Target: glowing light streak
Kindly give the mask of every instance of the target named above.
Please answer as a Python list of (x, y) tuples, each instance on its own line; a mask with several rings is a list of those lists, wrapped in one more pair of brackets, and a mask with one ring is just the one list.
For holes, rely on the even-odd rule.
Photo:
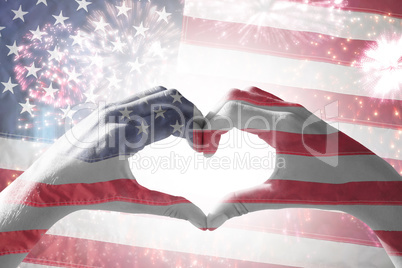
[(361, 62), (361, 66), (365, 76), (365, 82), (369, 90), (371, 90), (374, 97), (393, 98), (401, 95), (402, 75), (402, 37), (397, 38), (394, 34), (392, 37), (382, 36), (377, 42), (377, 44), (370, 47), (366, 50)]

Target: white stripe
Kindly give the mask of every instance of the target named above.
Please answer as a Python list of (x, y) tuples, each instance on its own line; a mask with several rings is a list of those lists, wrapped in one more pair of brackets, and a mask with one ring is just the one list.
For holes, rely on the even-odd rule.
[[(291, 107), (260, 106), (247, 103), (247, 106), (237, 106), (229, 105), (221, 109), (217, 114), (223, 116), (230, 116), (231, 121), (224, 117), (217, 116), (214, 120), (211, 120), (215, 114), (209, 114), (207, 118), (209, 118), (210, 128), (214, 130), (221, 129), (228, 129), (230, 126), (242, 129), (247, 128), (251, 128), (265, 130), (270, 129), (289, 132), (295, 132), (286, 124), (281, 124), (278, 116), (283, 112), (293, 112), (297, 114), (305, 113), (304, 108)], [(326, 133), (334, 133), (333, 128), (338, 129), (362, 144), (380, 157), (394, 159), (402, 160), (401, 147), (402, 149), (402, 130), (398, 130), (371, 126), (347, 123), (330, 122), (329, 125), (320, 127)], [(314, 124), (314, 132), (307, 127), (303, 129), (303, 134), (317, 134), (316, 131), (317, 124)], [(229, 101), (228, 104), (245, 103), (244, 101)], [(317, 122), (316, 117), (309, 117), (312, 119), (311, 123)], [(269, 111), (280, 112), (278, 113), (269, 113)], [(258, 108), (263, 110), (254, 109), (254, 107)]]
[(372, 230), (398, 231), (402, 231), (402, 225), (400, 224), (402, 221), (402, 206), (368, 205), (331, 205), (291, 204), (269, 203), (242, 203), (243, 206), (247, 207), (248, 211), (257, 211), (271, 209), (303, 208), (312, 209), (317, 209), (333, 211), (341, 211), (354, 216), (369, 226)]
[(388, 158), (393, 159), (402, 160), (402, 155), (401, 151), (402, 145), (402, 130), (396, 130), (392, 129), (369, 126), (347, 123), (331, 123), (331, 125), (337, 128), (341, 131), (348, 135), (362, 144), (379, 156), (384, 158)]
[(62, 267), (60, 266), (55, 266), (43, 265), (30, 263), (26, 263), (22, 262), (18, 267), (19, 268), (47, 268)]
[[(331, 125), (344, 132), (368, 148), (381, 157), (402, 160), (402, 155), (400, 151), (402, 147), (402, 131), (398, 130), (347, 123), (333, 123), (332, 121)], [(0, 138), (0, 147), (3, 153), (0, 156), (0, 168), (14, 170), (26, 170), (38, 158), (40, 154), (48, 148), (51, 144), (32, 142), (10, 139)], [(123, 162), (117, 157), (99, 162), (89, 163), (75, 159), (69, 159), (83, 168), (90, 169), (99, 170), (99, 173), (93, 176), (85, 177), (77, 170), (69, 173), (69, 177), (66, 175), (60, 176), (60, 182), (53, 182), (56, 184), (63, 184), (73, 180), (67, 179), (71, 178), (78, 182), (89, 182), (105, 181), (117, 178), (114, 172), (113, 166), (124, 167)], [(61, 156), (59, 163), (64, 161)], [(105, 167), (107, 168), (101, 170), (100, 167)]]
[[(302, 182), (310, 182), (325, 183), (340, 184), (349, 182), (378, 181), (401, 181), (401, 178), (395, 169), (385, 163), (380, 163), (385, 161), (374, 155), (350, 155), (319, 157), (309, 157), (297, 155), (278, 155), (278, 157), (282, 157), (287, 169), (294, 171), (280, 173), (281, 177), (273, 177), (273, 179), (292, 180), (296, 180)], [(333, 171), (335, 166), (337, 170), (344, 171), (341, 175)], [(375, 169), (370, 167), (377, 167), (382, 166), (382, 169)]]
[(392, 260), (396, 268), (397, 267), (402, 267), (402, 256), (390, 256), (390, 257)]
[(26, 141), (21, 140), (17, 139), (11, 139), (0, 137), (0, 152), (1, 150), (0, 159), (0, 168), (4, 169), (19, 170), (25, 171), (45, 150), (51, 146), (51, 144), (45, 143)]
[[(318, 33), (345, 38), (367, 40), (377, 40), (380, 34), (387, 32), (401, 33), (402, 29), (400, 27), (402, 20), (380, 15), (367, 13), (346, 11), (291, 2), (283, 1), (265, 1), (265, 2), (274, 4), (270, 7), (262, 5), (260, 1), (208, 0), (186, 0), (184, 15), (190, 17), (229, 22), (241, 23), (250, 25), (265, 26), (297, 31), (305, 31)], [(388, 20), (395, 21), (391, 24)]]
[[(297, 237), (243, 230), (236, 230), (225, 228), (221, 228), (213, 232), (203, 232), (196, 229), (186, 222), (154, 217), (145, 217), (112, 213), (80, 211), (72, 214), (60, 221), (49, 230), (47, 234), (59, 235), (127, 245), (211, 256), (264, 263), (269, 263), (282, 265), (309, 266), (316, 266), (324, 263), (328, 266), (335, 266), (345, 262), (352, 267), (393, 267), (384, 249), (380, 248)], [(74, 223), (80, 222), (79, 226)]]
[[(115, 201), (109, 203), (90, 205), (51, 207), (23, 207), (19, 210), (20, 214), (24, 215), (24, 220), (17, 221), (4, 227), (2, 230), (6, 232), (13, 231), (40, 229), (46, 229), (50, 228), (49, 223), (41, 220), (44, 215), (52, 216), (52, 223), (71, 213), (75, 214), (77, 210), (82, 211), (86, 209), (95, 210), (102, 210), (117, 211), (127, 213), (137, 213), (148, 212), (147, 214), (157, 215), (166, 210), (166, 206), (151, 206), (126, 202)], [(251, 211), (255, 211), (271, 209), (294, 208), (306, 208), (328, 210), (332, 211), (353, 212), (351, 214), (368, 224), (374, 230), (402, 231), (402, 227), (400, 223), (402, 220), (402, 206), (370, 205), (322, 205), (300, 204), (252, 203), (247, 203), (247, 208)], [(177, 204), (178, 210), (185, 210), (188, 204)], [(370, 222), (374, 219), (373, 215), (376, 215), (376, 222)], [(197, 229), (189, 223), (191, 227)], [(368, 215), (367, 219), (363, 217)], [(389, 219), (398, 219), (393, 221)], [(385, 222), (380, 222), (381, 219)]]
[[(29, 170), (19, 177), (20, 180), (24, 180), (38, 182), (55, 185), (60, 185), (74, 183), (92, 183), (112, 181), (118, 179), (135, 179), (131, 172), (128, 160), (128, 156), (115, 157), (96, 162), (87, 162), (77, 159), (71, 157), (58, 155), (53, 157), (46, 155), (48, 162), (43, 159), (32, 164)], [(52, 173), (51, 178), (46, 174)], [(52, 161), (52, 165), (48, 166), (50, 161)], [(54, 172), (49, 172), (54, 169)], [(43, 177), (45, 174), (47, 177)]]
[[(292, 59), (252, 53), (192, 45), (182, 43), (180, 47), (179, 64), (179, 71), (188, 74), (206, 75), (266, 83), (295, 87), (315, 89), (338, 93), (372, 97), (372, 92), (365, 90), (364, 77), (363, 72), (357, 68), (327, 63)], [(395, 97), (395, 99), (402, 99)]]
[[(316, 115), (311, 114), (302, 107), (264, 106), (256, 105), (246, 101), (231, 100), (223, 103), (225, 104), (220, 107), (217, 113), (213, 112), (207, 115), (204, 128), (215, 130), (226, 130), (234, 127), (240, 129), (248, 129), (271, 130), (302, 134), (299, 130), (294, 128), (291, 124), (284, 123), (283, 121), (290, 120), (287, 116), (291, 113), (298, 115), (309, 115), (305, 125), (303, 125), (302, 132), (304, 134), (329, 134), (338, 132), (338, 130), (332, 127), (321, 120)], [(314, 122), (314, 128), (311, 127)]]

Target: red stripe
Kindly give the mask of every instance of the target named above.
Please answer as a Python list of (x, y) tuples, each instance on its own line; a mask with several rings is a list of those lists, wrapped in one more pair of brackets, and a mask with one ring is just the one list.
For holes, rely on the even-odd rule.
[[(371, 126), (398, 129), (402, 129), (402, 101), (396, 100), (379, 99), (370, 97), (366, 97), (335, 93), (318, 90), (272, 85), (265, 85), (272, 92), (276, 92), (282, 96), (286, 96), (286, 99), (299, 103), (311, 111), (319, 111), (323, 119), (341, 122), (356, 123)], [(274, 96), (257, 88), (255, 91), (265, 95)], [(327, 110), (328, 107), (335, 108), (335, 111)], [(312, 96), (305, 99), (306, 95)], [(335, 107), (329, 106), (335, 104)]]
[(389, 255), (398, 256), (402, 256), (402, 231), (381, 231), (378, 230), (374, 231), (379, 238), (382, 242), (385, 249)]
[[(354, 62), (358, 62), (365, 49), (374, 45), (376, 41), (357, 40), (338, 37), (311, 32), (288, 30), (265, 26), (261, 26), (231, 22), (226, 22), (189, 17), (185, 17), (183, 21), (186, 31), (182, 38), (182, 42), (190, 44), (226, 49), (242, 51), (303, 60), (307, 60), (352, 66)], [(225, 33), (224, 37), (221, 32)]]
[(285, 1), (301, 3), (302, 4), (307, 4), (315, 6), (328, 7), (332, 7), (336, 9), (347, 10), (361, 12), (371, 13), (385, 15), (393, 17), (402, 18), (402, 6), (399, 1), (391, 0), (380, 0), (382, 1), (374, 0), (342, 0), (339, 4), (335, 4), (335, 1), (313, 0), (285, 0)]
[(112, 243), (83, 239), (52, 235), (45, 235), (24, 260), (25, 263), (30, 263), (68, 267), (167, 267), (208, 267), (227, 268), (225, 267), (252, 268), (291, 268), (291, 266), (261, 263), (209, 256), (164, 250), (124, 245)]
[(15, 200), (14, 202), (18, 203), (22, 202), (27, 205), (37, 207), (61, 206), (72, 205), (89, 205), (117, 201), (128, 202), (149, 205), (165, 206), (182, 203), (189, 203), (189, 201), (181, 197), (177, 197), (155, 191), (150, 190), (138, 184), (136, 180), (124, 179), (118, 179), (105, 182), (88, 183), (77, 183), (58, 185), (52, 185), (41, 183), (18, 180), (12, 185), (15, 192), (19, 192), (25, 190), (32, 192), (25, 200)]
[(317, 157), (325, 156), (348, 155), (372, 155), (374, 153), (342, 132), (325, 135), (326, 134), (302, 134), (277, 131), (245, 130), (249, 132), (256, 134), (270, 145), (275, 148), (278, 154), (287, 154), (311, 156)]
[(226, 95), (227, 100), (234, 100), (243, 101), (260, 106), (269, 106), (290, 107), (302, 107), (300, 104), (288, 102), (283, 101), (276, 98), (275, 99), (276, 96), (271, 95), (271, 97), (267, 97), (260, 95), (256, 96), (255, 94), (245, 91), (239, 90), (231, 90), (227, 96)]
[[(361, 124), (387, 128), (398, 129), (402, 130), (402, 100), (391, 100), (345, 94), (329, 92), (319, 90), (284, 86), (271, 84), (265, 84), (264, 88), (284, 99), (291, 102), (298, 102), (312, 112), (318, 111), (327, 119), (335, 120), (341, 122), (353, 122)], [(337, 110), (331, 114), (325, 111), (330, 104), (335, 104)]]
[[(355, 122), (361, 124), (394, 129), (402, 130), (402, 100), (395, 100), (361, 96), (338, 93), (319, 90), (308, 88), (293, 87), (266, 83), (257, 83), (259, 87), (268, 91), (289, 102), (298, 103), (305, 107), (312, 112), (321, 112), (325, 119), (329, 119), (336, 120), (340, 122)], [(197, 74), (198, 79), (210, 80), (216, 83), (227, 84), (227, 79), (223, 78)], [(247, 81), (231, 79), (229, 84), (248, 85), (255, 85), (256, 81)], [(335, 114), (326, 113), (327, 106), (335, 104), (337, 110)]]
[(20, 175), (24, 172), (22, 171), (13, 170), (7, 169), (1, 169), (0, 167), (0, 192), (4, 189), (13, 181)]
[[(290, 204), (308, 204), (331, 205), (402, 205), (402, 181), (382, 181), (352, 182), (341, 184), (334, 184), (310, 182), (304, 182), (288, 180), (269, 180), (264, 184), (259, 186), (252, 191), (248, 190), (238, 194), (225, 202), (242, 203), (267, 203)], [(322, 178), (324, 182), (326, 178)]]
[(0, 255), (17, 254), (24, 253), (28, 253), (39, 240), (42, 236), (47, 230), (23, 230), (21, 231), (0, 232)]

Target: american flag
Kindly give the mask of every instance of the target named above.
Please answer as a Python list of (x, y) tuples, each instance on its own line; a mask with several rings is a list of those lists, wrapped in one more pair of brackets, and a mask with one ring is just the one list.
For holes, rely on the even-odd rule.
[[(303, 104), (383, 158), (401, 174), (401, 101), (402, 11), (398, 1), (263, 1), (147, 1), (37, 1), (1, 1), (0, 6), (0, 53), (1, 61), (0, 84), (1, 182), (3, 189), (32, 164), (64, 130), (65, 119), (71, 117), (79, 121), (74, 112), (82, 106), (91, 108), (93, 103), (109, 99), (116, 100), (157, 83), (175, 85), (190, 99), (198, 100), (202, 110), (208, 111), (211, 99), (224, 95), (226, 88), (257, 85), (287, 100)], [(347, 214), (303, 209), (259, 212), (229, 222), (219, 230), (205, 234), (186, 224), (169, 219), (95, 211), (77, 212), (63, 219), (50, 229), (24, 261), (21, 267), (191, 267), (340, 267), (392, 267), (390, 260), (373, 232), (363, 223)], [(178, 60), (178, 74), (171, 69)]]

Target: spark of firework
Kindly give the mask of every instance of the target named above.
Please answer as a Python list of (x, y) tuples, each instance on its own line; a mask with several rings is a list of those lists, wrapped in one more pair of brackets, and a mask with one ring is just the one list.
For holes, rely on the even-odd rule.
[[(154, 86), (160, 80), (166, 79), (174, 68), (180, 37), (181, 30), (170, 16), (169, 10), (165, 10), (167, 19), (160, 19), (160, 14), (163, 8), (147, 2), (127, 1), (125, 11), (121, 12), (116, 6), (107, 3), (105, 9), (95, 10), (88, 16), (86, 25), (80, 29), (75, 29), (69, 24), (64, 25), (60, 24), (54, 25), (48, 24), (38, 27), (41, 33), (40, 37), (28, 32), (20, 46), (19, 53), (16, 57), (16, 66), (14, 70), (18, 81), (23, 91), (29, 91), (29, 97), (41, 103), (58, 107), (74, 106), (85, 101), (116, 100), (123, 98), (137, 91)], [(36, 69), (31, 72), (27, 68), (33, 65)], [(93, 96), (88, 100), (87, 95)]]
[(361, 66), (365, 76), (365, 82), (374, 97), (378, 97), (394, 99), (395, 96), (401, 95), (402, 75), (402, 37), (397, 38), (393, 37), (390, 38), (383, 36), (373, 45), (366, 50), (361, 60)]
[(178, 51), (181, 30), (168, 14), (167, 18), (168, 22), (160, 18), (159, 12), (163, 9), (150, 3), (128, 1), (124, 3), (129, 10), (125, 13), (121, 13), (115, 6), (108, 4), (106, 10), (94, 12), (88, 19), (88, 23), (84, 29), (76, 34), (83, 40), (75, 46), (77, 50), (74, 56), (78, 62), (83, 62), (88, 64), (81, 65), (82, 73), (87, 76), (87, 86), (103, 99), (121, 99), (138, 91), (154, 86), (169, 77), (171, 71), (175, 70), (175, 63)]

